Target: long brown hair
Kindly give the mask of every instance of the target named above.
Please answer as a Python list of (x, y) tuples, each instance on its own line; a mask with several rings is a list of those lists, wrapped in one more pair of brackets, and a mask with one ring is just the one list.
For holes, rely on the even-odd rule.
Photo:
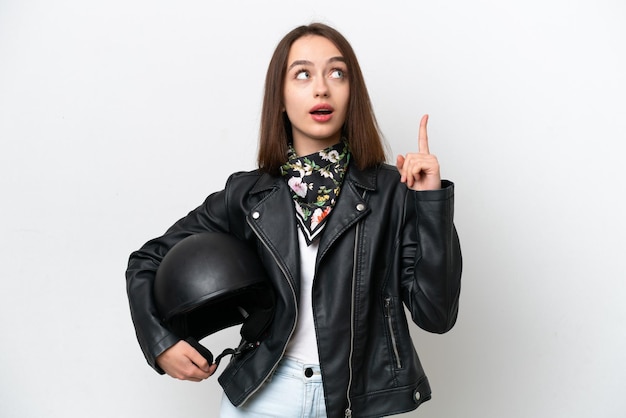
[(287, 68), (287, 60), (292, 44), (301, 37), (309, 35), (321, 36), (329, 40), (338, 48), (346, 62), (350, 91), (347, 115), (342, 131), (349, 143), (352, 159), (360, 169), (375, 166), (385, 161), (386, 157), (379, 128), (374, 114), (369, 96), (357, 58), (349, 42), (336, 30), (322, 23), (314, 23), (306, 26), (299, 26), (287, 34), (277, 45), (267, 70), (261, 119), (258, 160), (259, 169), (275, 175), (280, 172), (280, 167), (285, 162), (291, 137), (291, 125), (283, 108), (284, 84)]

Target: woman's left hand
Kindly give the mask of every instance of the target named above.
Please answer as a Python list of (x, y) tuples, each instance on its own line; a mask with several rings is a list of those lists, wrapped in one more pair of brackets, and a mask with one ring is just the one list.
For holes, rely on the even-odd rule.
[(424, 115), (421, 120), (419, 129), (418, 144), (418, 153), (407, 153), (406, 156), (398, 155), (396, 164), (401, 176), (400, 181), (406, 184), (408, 188), (418, 191), (441, 189), (440, 167), (437, 158), (429, 152), (427, 129), (428, 115)]

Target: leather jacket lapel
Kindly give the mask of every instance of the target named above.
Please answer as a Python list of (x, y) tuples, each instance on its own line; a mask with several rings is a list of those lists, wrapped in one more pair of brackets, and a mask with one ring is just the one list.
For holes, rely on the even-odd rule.
[(252, 194), (266, 191), (271, 189), (267, 195), (253, 208), (247, 216), (247, 221), (261, 241), (272, 254), (278, 264), (297, 291), (299, 287), (300, 264), (298, 247), (297, 226), (293, 213), (294, 209), (288, 186), (282, 179), (265, 174), (259, 180), (251, 192)]
[[(283, 265), (287, 269), (286, 274), (293, 284), (295, 289), (299, 289), (300, 262), (299, 258), (297, 230), (297, 223), (295, 219), (293, 202), (288, 185), (281, 178), (263, 174), (251, 191), (252, 194), (270, 191), (251, 211), (247, 218), (249, 223), (261, 240), (273, 254), (279, 264)], [(370, 208), (364, 196), (366, 191), (376, 189), (376, 168), (361, 171), (355, 165), (351, 164), (343, 184), (340, 196), (330, 216), (320, 239), (320, 244), (318, 252), (318, 263), (336, 239), (343, 233), (362, 218), (370, 213)]]
[(376, 170), (372, 169), (361, 171), (355, 166), (351, 164), (343, 184), (340, 195), (334, 208), (330, 215), (320, 240), (320, 246), (318, 252), (318, 263), (325, 254), (335, 240), (349, 228), (365, 216), (370, 213), (370, 209), (364, 197), (366, 190), (374, 190), (376, 182)]

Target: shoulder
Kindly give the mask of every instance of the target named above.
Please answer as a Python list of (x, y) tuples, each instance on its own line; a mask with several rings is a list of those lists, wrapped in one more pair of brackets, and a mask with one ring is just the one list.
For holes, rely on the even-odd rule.
[(277, 187), (280, 177), (273, 176), (258, 169), (248, 171), (242, 171), (233, 173), (227, 180), (226, 189), (232, 191), (252, 193), (252, 194)]
[(400, 174), (398, 170), (395, 166), (385, 163), (379, 164), (376, 168), (376, 189), (393, 189), (404, 190), (405, 186), (404, 184), (400, 182)]
[(257, 168), (256, 170), (246, 171), (241, 171), (235, 172), (229, 176), (226, 185), (226, 189), (233, 187), (251, 187), (261, 178), (262, 174)]
[(242, 182), (251, 181), (256, 181), (262, 174), (259, 169), (254, 169), (256, 170), (234, 172), (234, 173), (230, 175), (228, 180), (229, 182), (234, 181), (244, 181)]
[(387, 163), (383, 163), (378, 166), (377, 167), (377, 171), (379, 175), (380, 176), (386, 179), (398, 179), (400, 178), (400, 174), (397, 168), (397, 167)]
[(355, 164), (351, 164), (348, 170), (347, 176), (348, 180), (357, 186), (367, 190), (376, 190), (382, 187), (387, 188), (392, 184), (399, 183), (400, 176), (396, 167), (385, 163), (382, 163), (362, 170)]

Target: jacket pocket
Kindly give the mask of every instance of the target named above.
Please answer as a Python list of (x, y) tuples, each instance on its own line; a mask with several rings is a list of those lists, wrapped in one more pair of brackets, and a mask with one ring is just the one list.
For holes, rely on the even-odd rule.
[(394, 316), (395, 308), (392, 297), (386, 297), (384, 300), (384, 314), (389, 336), (391, 348), (394, 364), (397, 369), (402, 369), (402, 363), (400, 357), (398, 346), (398, 340), (395, 323)]

